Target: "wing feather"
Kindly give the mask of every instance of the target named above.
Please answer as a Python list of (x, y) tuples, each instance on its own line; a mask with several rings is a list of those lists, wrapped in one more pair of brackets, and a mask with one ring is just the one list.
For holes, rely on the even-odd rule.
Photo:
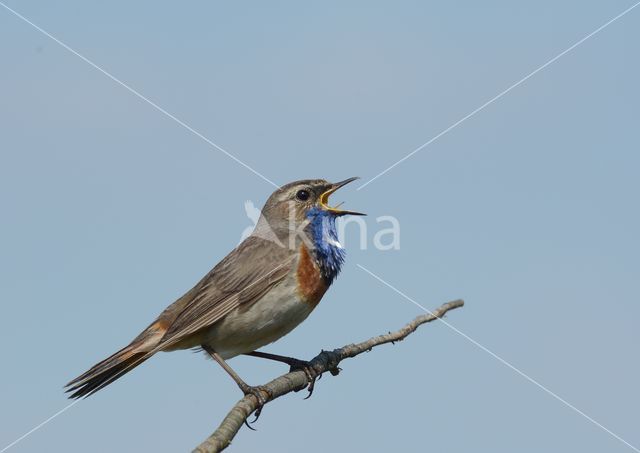
[[(209, 327), (240, 306), (254, 303), (273, 287), (282, 281), (289, 272), (296, 256), (292, 251), (273, 242), (254, 236), (250, 236), (225, 258), (188, 293), (175, 304), (181, 302), (181, 307), (169, 307), (165, 312), (171, 313), (173, 319), (166, 333), (155, 348), (149, 354), (170, 348), (191, 336)], [(182, 300), (188, 296), (188, 300)]]

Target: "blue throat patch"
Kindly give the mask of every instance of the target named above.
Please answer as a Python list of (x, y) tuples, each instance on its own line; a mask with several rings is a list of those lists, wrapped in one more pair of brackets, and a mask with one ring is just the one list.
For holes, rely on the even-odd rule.
[(310, 222), (307, 228), (314, 245), (313, 251), (316, 261), (320, 268), (323, 277), (328, 286), (331, 284), (340, 271), (345, 258), (346, 253), (338, 241), (337, 229), (335, 224), (336, 216), (323, 209), (313, 207), (307, 213), (307, 217)]

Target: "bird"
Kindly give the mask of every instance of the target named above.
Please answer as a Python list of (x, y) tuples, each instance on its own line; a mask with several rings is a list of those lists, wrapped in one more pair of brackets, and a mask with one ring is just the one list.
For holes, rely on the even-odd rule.
[(188, 349), (202, 350), (222, 367), (233, 379), (244, 395), (255, 395), (260, 411), (270, 393), (261, 386), (250, 386), (228, 365), (227, 360), (242, 354), (282, 362), (294, 369), (308, 370), (309, 362), (257, 350), (288, 334), (310, 315), (339, 274), (345, 259), (345, 251), (338, 239), (336, 221), (340, 216), (365, 214), (329, 206), (329, 198), (335, 191), (358, 178), (354, 177), (333, 184), (323, 179), (310, 179), (291, 182), (276, 189), (266, 201), (253, 232), (225, 257), (192, 288), (170, 305), (146, 328), (126, 346), (97, 364), (64, 386), (71, 399), (87, 397), (110, 384), (143, 363), (157, 353)]

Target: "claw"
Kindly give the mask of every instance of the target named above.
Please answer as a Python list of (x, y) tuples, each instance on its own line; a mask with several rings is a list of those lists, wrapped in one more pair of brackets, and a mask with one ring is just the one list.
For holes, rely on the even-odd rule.
[[(315, 383), (318, 378), (314, 377), (310, 380), (310, 382), (307, 388), (308, 392), (308, 395), (304, 398), (305, 400), (309, 399), (312, 395), (314, 390), (315, 384)], [(322, 376), (321, 374), (320, 377)]]
[(292, 363), (290, 367), (290, 371), (302, 371), (304, 372), (309, 383), (307, 389), (309, 393), (304, 399), (308, 399), (312, 396), (314, 389), (316, 380), (321, 378), (322, 374), (316, 375), (314, 370), (310, 362), (302, 361), (297, 361), (296, 363)]
[(312, 396), (315, 386), (316, 380), (320, 379), (322, 376), (322, 374), (316, 375), (311, 373), (311, 368), (305, 368), (305, 372), (309, 381), (308, 388), (307, 386), (308, 394), (304, 399), (308, 399)]
[(262, 405), (255, 410), (254, 414), (255, 418), (250, 422), (248, 423), (252, 424), (256, 423), (258, 420), (261, 414), (262, 410), (264, 406)]
[(246, 418), (244, 421), (244, 425), (248, 428), (253, 431), (257, 431), (256, 429), (251, 426), (250, 425)]
[[(254, 424), (259, 418), (261, 414), (263, 407), (272, 396), (271, 394), (265, 387), (261, 386), (251, 387), (253, 386), (248, 386), (241, 389), (245, 395), (253, 395), (256, 399), (257, 403), (257, 407), (254, 413), (255, 419), (248, 423), (245, 418), (244, 424), (250, 429), (255, 431), (255, 429), (249, 425), (249, 423)], [(263, 397), (263, 392), (267, 394), (268, 398)]]

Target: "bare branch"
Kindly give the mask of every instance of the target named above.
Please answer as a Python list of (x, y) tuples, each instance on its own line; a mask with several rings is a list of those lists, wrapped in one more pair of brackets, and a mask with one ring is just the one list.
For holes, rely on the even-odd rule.
[[(456, 300), (444, 304), (430, 313), (419, 316), (397, 331), (374, 337), (360, 343), (347, 345), (332, 351), (323, 351), (311, 360), (312, 376), (316, 377), (328, 372), (336, 376), (339, 372), (338, 366), (343, 359), (352, 358), (377, 346), (402, 340), (412, 333), (421, 325), (442, 317), (450, 310), (464, 306), (463, 300)], [(195, 449), (193, 453), (211, 453), (221, 451), (227, 447), (250, 415), (259, 407), (256, 397), (252, 395), (247, 395), (235, 404), (217, 429), (203, 442)], [(271, 394), (269, 400), (270, 401), (292, 392), (301, 390), (311, 384), (306, 372), (299, 370), (290, 372), (275, 379), (263, 386)]]

